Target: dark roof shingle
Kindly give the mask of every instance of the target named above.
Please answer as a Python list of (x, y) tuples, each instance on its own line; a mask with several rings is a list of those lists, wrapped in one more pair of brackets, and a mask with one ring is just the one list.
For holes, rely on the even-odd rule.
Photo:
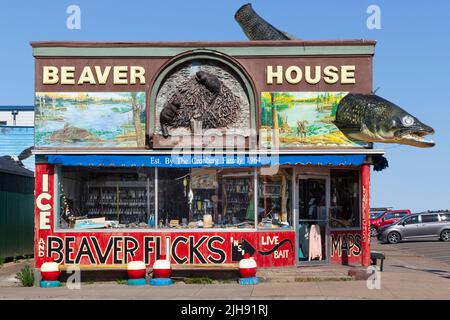
[(3, 156), (1, 157), (0, 158), (0, 173), (7, 173), (15, 175), (19, 175), (23, 176), (34, 177), (34, 172), (27, 169), (23, 167), (18, 164), (8, 156)]

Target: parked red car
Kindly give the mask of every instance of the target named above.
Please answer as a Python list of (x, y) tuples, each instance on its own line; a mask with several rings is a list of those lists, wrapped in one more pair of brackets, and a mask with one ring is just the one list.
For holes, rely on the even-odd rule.
[(377, 236), (378, 231), (381, 227), (392, 224), (393, 223), (397, 221), (406, 215), (410, 215), (411, 211), (407, 209), (403, 210), (388, 210), (384, 212), (376, 214), (371, 216), (370, 223), (370, 235), (373, 237)]

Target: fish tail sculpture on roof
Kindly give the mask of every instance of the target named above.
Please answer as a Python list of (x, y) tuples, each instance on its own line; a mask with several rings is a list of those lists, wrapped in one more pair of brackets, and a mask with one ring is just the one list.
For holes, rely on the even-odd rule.
[[(337, 110), (335, 125), (348, 137), (362, 141), (372, 142), (395, 143), (419, 147), (433, 147), (436, 143), (424, 139), (424, 136), (434, 134), (434, 130), (429, 126), (424, 124), (416, 118), (398, 106), (393, 103), (373, 94), (349, 94), (341, 100)], [(236, 20), (242, 28), (247, 37), (251, 40), (296, 40), (293, 36), (279, 30), (274, 27), (258, 15), (253, 9), (249, 3), (238, 9), (235, 15)]]
[(253, 9), (250, 3), (244, 5), (238, 9), (235, 15), (235, 19), (239, 24), (246, 35), (250, 40), (295, 40), (296, 38), (276, 28), (259, 16)]

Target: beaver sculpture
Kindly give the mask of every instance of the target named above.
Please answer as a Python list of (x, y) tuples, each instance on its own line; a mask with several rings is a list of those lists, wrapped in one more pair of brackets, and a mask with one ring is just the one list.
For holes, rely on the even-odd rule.
[(174, 93), (172, 94), (164, 105), (159, 117), (162, 134), (165, 138), (169, 137), (169, 127), (189, 127), (193, 132), (192, 124), (192, 120), (201, 122), (203, 129), (218, 128), (225, 128), (233, 124), (237, 121), (240, 111), (240, 100), (227, 86), (222, 83), (218, 77), (210, 73), (203, 71), (198, 71), (195, 75), (177, 87)]

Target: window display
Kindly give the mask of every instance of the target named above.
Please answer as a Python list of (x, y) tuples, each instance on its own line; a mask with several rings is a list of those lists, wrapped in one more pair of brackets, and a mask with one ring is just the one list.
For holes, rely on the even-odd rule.
[(59, 224), (61, 228), (87, 229), (116, 228), (149, 228), (154, 227), (154, 170), (147, 168), (132, 169), (108, 168), (62, 167), (59, 175), (60, 205), (61, 209)]
[(298, 222), (297, 228), (299, 237), (298, 240), (298, 259), (301, 264), (306, 264), (326, 261), (328, 259), (327, 252), (328, 217), (326, 200), (327, 192), (327, 179), (323, 176), (303, 176), (298, 181), (298, 199), (299, 203)]
[[(141, 228), (175, 229), (210, 228), (252, 228), (269, 229), (293, 227), (292, 206), (292, 186), (293, 168), (281, 168), (277, 174), (269, 176), (256, 175), (256, 169), (250, 168), (103, 168), (74, 167), (59, 167), (60, 215), (58, 225), (64, 229)], [(258, 188), (255, 193), (255, 182)]]
[(287, 228), (292, 226), (291, 194), (292, 174), (292, 169), (288, 168), (281, 168), (278, 175), (264, 176), (259, 176), (258, 181), (258, 227), (263, 228)]
[(360, 209), (359, 202), (360, 194), (359, 171), (355, 170), (331, 170), (330, 174), (331, 184), (331, 191), (330, 224), (331, 228), (355, 228), (360, 227)]
[(230, 169), (226, 168), (212, 169), (194, 168), (190, 169), (170, 168), (159, 168), (158, 173), (158, 227), (164, 228), (254, 228), (254, 201), (253, 197), (254, 173), (253, 169)]

